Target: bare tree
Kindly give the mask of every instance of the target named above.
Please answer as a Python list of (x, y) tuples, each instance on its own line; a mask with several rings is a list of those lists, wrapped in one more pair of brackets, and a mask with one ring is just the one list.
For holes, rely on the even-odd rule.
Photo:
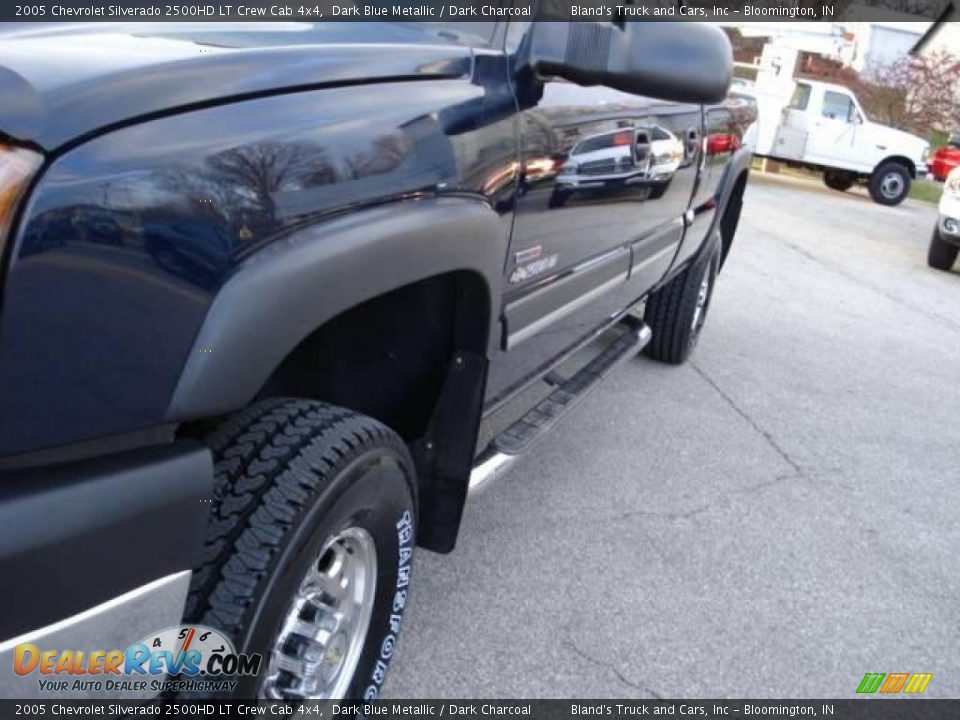
[(925, 136), (932, 130), (950, 131), (960, 127), (960, 58), (945, 51), (936, 51), (917, 57), (905, 56), (889, 63), (877, 63), (863, 73), (828, 62), (806, 64), (800, 75), (839, 83), (853, 89), (870, 117), (878, 122)]
[(307, 176), (328, 176), (332, 171), (324, 149), (310, 143), (292, 143), (270, 142), (230, 149), (209, 158), (207, 162), (217, 181), (251, 193), (255, 197), (266, 225), (272, 226), (276, 220), (274, 195), (280, 191), (290, 189), (292, 183), (301, 183)]
[(869, 111), (881, 122), (903, 129), (925, 134), (932, 129), (951, 130), (960, 126), (960, 58), (945, 51), (937, 51), (918, 57), (907, 56), (892, 62), (875, 66), (861, 80), (863, 100)]
[(401, 135), (386, 135), (374, 139), (369, 148), (361, 152), (356, 153), (347, 158), (345, 162), (347, 175), (352, 179), (356, 179), (372, 175), (387, 173), (393, 170), (411, 154), (410, 142)]

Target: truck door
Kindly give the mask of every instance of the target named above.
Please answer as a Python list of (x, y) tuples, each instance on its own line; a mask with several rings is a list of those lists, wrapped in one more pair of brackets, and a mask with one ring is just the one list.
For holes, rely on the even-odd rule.
[(810, 113), (811, 127), (806, 150), (806, 156), (809, 161), (828, 164), (832, 162), (844, 165), (857, 160), (854, 154), (857, 132), (862, 120), (852, 95), (845, 91), (839, 90), (823, 89), (817, 107)]
[(798, 82), (788, 105), (782, 109), (771, 154), (776, 157), (787, 159), (802, 160), (807, 149), (809, 134), (809, 111), (811, 106), (812, 86), (806, 83)]
[(503, 283), (503, 334), (500, 347), (506, 358), (492, 358), (488, 398), (522, 380), (523, 376), (575, 344), (644, 294), (668, 270), (683, 236), (683, 216), (690, 203), (702, 147), (702, 113), (699, 106), (677, 105), (596, 86), (586, 88), (558, 79), (544, 81), (518, 78), (515, 90), (520, 110), (520, 185), (515, 207), (513, 230)]

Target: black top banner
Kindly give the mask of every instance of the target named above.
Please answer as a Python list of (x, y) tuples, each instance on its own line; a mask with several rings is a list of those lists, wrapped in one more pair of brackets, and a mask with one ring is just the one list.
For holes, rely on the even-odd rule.
[(12, 3), (5, 0), (0, 6), (0, 33), (28, 29), (23, 24), (59, 22), (347, 22), (380, 21), (436, 22), (563, 21), (588, 22), (645, 21), (671, 20), (751, 22), (872, 20), (933, 21), (948, 14), (956, 0), (298, 0), (258, 2), (155, 2), (148, 0), (28, 0)]

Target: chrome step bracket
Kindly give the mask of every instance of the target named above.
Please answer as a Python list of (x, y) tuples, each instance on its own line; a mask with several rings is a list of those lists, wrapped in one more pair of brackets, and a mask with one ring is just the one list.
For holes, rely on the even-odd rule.
[(478, 491), (495, 479), (504, 475), (513, 463), (532, 448), (537, 441), (545, 435), (617, 366), (637, 354), (651, 340), (651, 329), (638, 319), (629, 316), (617, 324), (625, 328), (625, 332), (578, 372), (563, 383), (519, 419), (494, 438), (479, 456), (470, 476), (469, 489), (471, 493)]

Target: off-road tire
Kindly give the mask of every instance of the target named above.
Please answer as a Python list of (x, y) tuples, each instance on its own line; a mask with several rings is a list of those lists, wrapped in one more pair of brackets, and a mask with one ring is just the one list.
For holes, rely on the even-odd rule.
[[(406, 445), (393, 431), (375, 420), (338, 407), (301, 399), (273, 399), (259, 402), (228, 419), (206, 438), (215, 460), (215, 484), (202, 564), (194, 572), (184, 618), (221, 631), (233, 640), (238, 652), (262, 654), (261, 676), (267, 666), (278, 631), (302, 577), (326, 537), (346, 526), (359, 526), (370, 533), (376, 545), (375, 597), (363, 649), (346, 698), (376, 698), (392, 653), (404, 609), (415, 533), (415, 473)], [(259, 693), (258, 677), (241, 678), (234, 697), (251, 698)]]
[(850, 189), (855, 183), (855, 178), (847, 173), (828, 171), (823, 175), (824, 184), (829, 188), (837, 191), (844, 192)]
[[(708, 248), (682, 272), (666, 285), (653, 292), (647, 301), (643, 319), (651, 327), (652, 337), (644, 352), (655, 360), (671, 364), (681, 364), (689, 358), (699, 338), (710, 302), (721, 260), (721, 246), (719, 235), (715, 235)], [(704, 278), (708, 279), (706, 302), (696, 324), (694, 322), (701, 288)]]
[(939, 231), (935, 228), (929, 244), (927, 260), (929, 266), (932, 268), (945, 271), (950, 271), (957, 259), (960, 248), (942, 240), (939, 235)]
[[(871, 175), (868, 185), (870, 196), (876, 203), (887, 206), (895, 206), (900, 204), (909, 194), (911, 183), (910, 171), (901, 163), (894, 161), (888, 161), (877, 167)], [(894, 195), (885, 194), (884, 183), (886, 178), (894, 174), (899, 176), (901, 190)]]

